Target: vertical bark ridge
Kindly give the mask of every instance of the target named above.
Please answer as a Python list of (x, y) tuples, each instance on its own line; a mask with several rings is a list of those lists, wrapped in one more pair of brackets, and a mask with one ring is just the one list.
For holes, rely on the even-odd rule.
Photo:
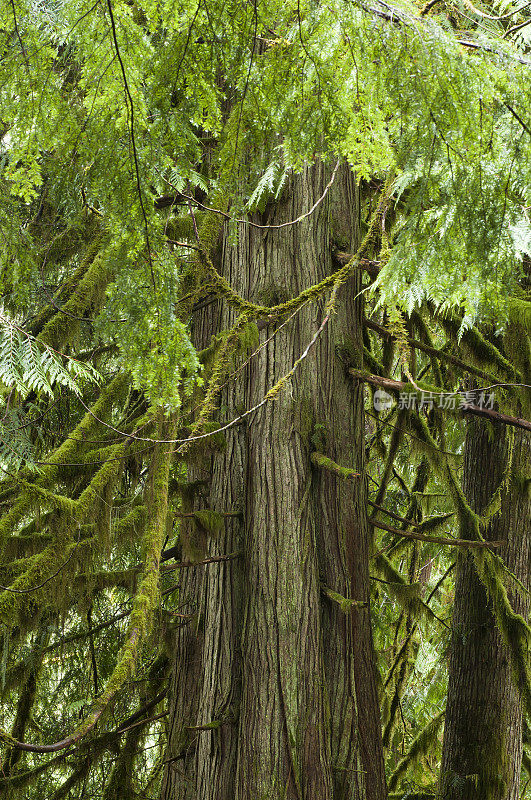
[[(360, 276), (356, 275), (340, 290), (338, 311), (292, 380), (274, 400), (238, 427), (227, 432), (227, 450), (214, 456), (210, 465), (209, 507), (218, 510), (242, 510), (243, 522), (231, 521), (220, 538), (209, 542), (210, 555), (243, 549), (243, 558), (217, 567), (194, 568), (195, 577), (183, 575), (181, 593), (194, 592), (201, 611), (199, 628), (180, 635), (188, 651), (176, 657), (170, 712), (197, 727), (219, 722), (217, 729), (196, 731), (191, 755), (183, 762), (187, 781), (165, 778), (163, 800), (200, 798), (206, 800), (364, 800), (367, 765), (377, 777), (381, 770), (380, 790), (366, 792), (372, 800), (385, 796), (377, 704), (364, 714), (372, 720), (376, 738), (365, 764), (360, 763), (356, 684), (358, 668), (373, 667), (368, 608), (355, 619), (322, 594), (322, 584), (345, 596), (368, 600), (368, 551), (364, 481), (354, 485), (311, 467), (311, 453), (318, 439), (329, 457), (363, 471), (363, 399), (360, 390), (354, 390), (336, 349), (361, 350)], [(238, 292), (256, 303), (273, 304), (289, 298), (332, 272), (330, 224), (332, 220), (346, 245), (356, 247), (358, 236), (358, 199), (354, 178), (346, 168), (339, 172), (331, 194), (306, 221), (278, 230), (259, 230), (241, 225), (236, 243), (224, 242), (220, 270)], [(319, 327), (326, 298), (302, 308), (222, 394), (220, 405), (229, 409), (254, 406), (299, 357)], [(298, 217), (320, 197), (330, 173), (321, 163), (294, 177), (283, 199), (267, 210), (260, 222), (276, 224)], [(207, 345), (207, 334), (231, 326), (235, 314), (220, 303), (219, 319), (203, 312), (197, 331), (199, 342)], [(375, 675), (363, 676), (361, 700)], [(179, 698), (187, 690), (195, 693), (194, 701)], [(263, 344), (272, 331), (267, 328), (260, 333)], [(173, 758), (178, 736), (167, 750)]]
[[(459, 556), (457, 566), (453, 629), (449, 666), (449, 682), (441, 773), (441, 791), (446, 800), (517, 800), (522, 752), (522, 704), (518, 690), (513, 681), (508, 654), (497, 629), (489, 600), (475, 570), (472, 556), (467, 553)], [(484, 538), (491, 540), (506, 540), (507, 544), (499, 551), (509, 570), (529, 588), (529, 562), (531, 538), (531, 504), (528, 492), (519, 485), (518, 478), (528, 468), (531, 437), (523, 431), (508, 432), (502, 424), (490, 426), (479, 420), (469, 420), (467, 424), (464, 470), (464, 492), (474, 511), (483, 513), (496, 489), (504, 478), (508, 457), (510, 436), (514, 436), (513, 477), (502, 495), (501, 510), (490, 522)], [(514, 610), (527, 617), (529, 601), (522, 591), (512, 587), (509, 596)]]
[[(177, 596), (188, 603), (180, 610), (198, 614), (197, 622), (177, 632), (174, 644), (175, 661), (170, 692), (170, 729), (167, 758), (174, 759), (180, 751), (181, 757), (166, 766), (161, 797), (168, 800), (234, 800), (238, 721), (240, 694), (241, 565), (238, 559), (181, 571)], [(243, 484), (246, 456), (246, 432), (244, 427), (236, 427), (227, 432), (225, 449), (211, 456), (206, 455), (188, 469), (188, 481), (204, 480), (205, 491), (193, 501), (193, 508), (209, 508), (217, 511), (244, 512)], [(195, 345), (199, 349), (209, 346), (212, 333), (229, 329), (236, 319), (231, 307), (216, 303), (202, 311), (194, 322)], [(243, 527), (240, 518), (228, 518), (218, 538), (208, 538), (205, 543), (207, 556), (219, 556), (241, 551)], [(221, 393), (220, 404), (232, 410), (242, 401), (240, 379), (235, 385), (229, 384)], [(242, 268), (225, 274), (237, 291), (244, 291)], [(223, 258), (226, 271), (232, 265)]]

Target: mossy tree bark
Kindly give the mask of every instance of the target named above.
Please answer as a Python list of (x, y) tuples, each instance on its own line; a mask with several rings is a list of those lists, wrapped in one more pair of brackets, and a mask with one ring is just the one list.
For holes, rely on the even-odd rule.
[[(476, 573), (472, 553), (459, 555), (457, 564), (453, 630), (449, 664), (449, 680), (441, 774), (441, 792), (445, 800), (517, 800), (522, 752), (522, 702), (513, 680), (508, 654), (498, 631), (487, 594)], [(503, 480), (513, 446), (510, 478), (502, 495), (500, 512), (490, 520), (484, 536), (489, 540), (506, 540), (508, 544), (498, 551), (509, 569), (528, 588), (531, 538), (531, 500), (523, 476), (529, 468), (530, 436), (521, 430), (510, 431), (502, 425), (492, 425), (473, 418), (467, 422), (464, 468), (464, 492), (474, 512), (484, 513), (497, 488)], [(528, 600), (524, 592), (513, 587), (508, 593), (514, 610), (528, 617)]]
[[(230, 517), (221, 536), (206, 541), (209, 556), (242, 550), (241, 559), (194, 568), (183, 574), (180, 590), (184, 610), (198, 610), (198, 621), (177, 633), (171, 693), (169, 744), (162, 799), (200, 798), (204, 800), (316, 800), (378, 800), (386, 795), (368, 605), (345, 612), (323, 589), (368, 603), (368, 535), (364, 479), (346, 480), (311, 465), (313, 449), (363, 475), (363, 390), (353, 387), (338, 352), (356, 354), (361, 351), (360, 273), (341, 288), (337, 311), (286, 389), (246, 422), (227, 433), (227, 449), (196, 470), (193, 477), (208, 479), (207, 504), (217, 511), (242, 511), (241, 521)], [(357, 248), (359, 200), (352, 174), (340, 169), (331, 193), (308, 219), (282, 229), (260, 230), (241, 225), (236, 246), (224, 241), (219, 267), (236, 291), (255, 302), (275, 304), (319, 281), (332, 271), (332, 235), (343, 246)], [(306, 306), (266, 345), (273, 328), (261, 331), (262, 350), (223, 394), (221, 404), (230, 410), (253, 407), (302, 354), (321, 323), (326, 298)], [(330, 172), (321, 164), (294, 178), (282, 201), (267, 209), (260, 222), (276, 225), (299, 216), (321, 196)], [(198, 338), (206, 344), (207, 334), (230, 327), (235, 315), (221, 306), (207, 309), (198, 324)]]

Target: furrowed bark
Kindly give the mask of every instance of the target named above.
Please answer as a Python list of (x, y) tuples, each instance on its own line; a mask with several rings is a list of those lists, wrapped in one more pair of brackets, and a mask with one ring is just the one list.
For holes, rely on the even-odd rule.
[[(453, 631), (449, 665), (449, 682), (441, 773), (441, 792), (445, 800), (517, 800), (522, 752), (522, 703), (518, 689), (514, 684), (509, 657), (498, 631), (487, 594), (477, 575), (472, 553), (460, 553), (457, 563)], [(522, 476), (529, 467), (530, 435), (519, 429), (514, 431), (514, 450), (510, 481), (502, 496), (500, 512), (492, 518), (485, 531), (486, 540), (505, 540), (506, 544), (498, 551), (509, 569), (525, 586), (529, 588), (529, 562), (531, 542), (531, 504), (528, 491), (522, 483)], [(496, 489), (503, 480), (509, 454), (509, 433), (503, 424), (493, 424), (492, 429), (480, 419), (468, 420), (465, 450), (464, 473), (464, 489), (466, 497), (475, 512), (483, 513)], [(528, 618), (529, 601), (524, 592), (514, 587), (509, 589), (509, 597), (514, 610)]]
[[(179, 600), (179, 611), (196, 615), (193, 622), (178, 629), (174, 641), (174, 665), (170, 682), (169, 727), (168, 744), (161, 797), (165, 800), (234, 800), (237, 751), (237, 727), (241, 678), (240, 658), (241, 602), (241, 557), (180, 570), (176, 596)], [(208, 508), (223, 512), (240, 512), (244, 510), (243, 481), (246, 468), (246, 432), (244, 427), (236, 426), (226, 434), (226, 448), (212, 455), (209, 449), (188, 465), (188, 483), (195, 490), (183, 496), (183, 513)], [(188, 517), (180, 522), (181, 540), (180, 554), (186, 564), (223, 556), (243, 550), (243, 526), (242, 517), (228, 517), (219, 537), (206, 539)], [(199, 350), (209, 347), (213, 333), (231, 328), (236, 316), (232, 308), (214, 301), (194, 317), (194, 343)], [(245, 274), (236, 258), (232, 270), (230, 261), (224, 258), (225, 275), (239, 293), (245, 289)], [(231, 384), (221, 392), (220, 402), (231, 410), (242, 401), (240, 380), (236, 385)], [(212, 723), (218, 727), (207, 728)]]
[[(193, 472), (193, 477), (211, 478), (209, 496), (199, 506), (226, 512), (243, 510), (243, 522), (230, 517), (217, 539), (208, 541), (207, 557), (244, 550), (242, 558), (183, 571), (180, 584), (181, 611), (199, 609), (199, 621), (178, 633), (170, 712), (172, 725), (162, 799), (249, 800), (249, 798), (299, 800), (378, 800), (386, 795), (368, 607), (356, 607), (347, 613), (321, 591), (321, 583), (343, 597), (368, 601), (368, 555), (365, 481), (347, 481), (312, 465), (311, 454), (316, 449), (332, 460), (364, 473), (362, 390), (355, 388), (336, 353), (336, 346), (361, 351), (361, 306), (355, 299), (361, 278), (358, 271), (339, 292), (338, 310), (287, 387), (244, 424), (227, 432), (227, 451), (213, 456), (211, 464)], [(252, 302), (271, 305), (283, 301), (332, 273), (330, 217), (351, 248), (357, 246), (357, 192), (353, 176), (341, 168), (329, 196), (308, 219), (284, 229), (266, 231), (240, 226), (237, 245), (224, 244), (221, 270), (233, 288)], [(255, 405), (304, 351), (321, 323), (327, 295), (304, 307), (260, 352), (220, 399), (230, 409)], [(321, 164), (294, 178), (284, 198), (261, 221), (275, 225), (297, 217), (320, 197), (330, 174)], [(201, 311), (198, 342), (207, 345), (205, 333), (228, 328), (235, 315), (220, 304)], [(270, 327), (259, 334), (262, 344), (273, 333)]]

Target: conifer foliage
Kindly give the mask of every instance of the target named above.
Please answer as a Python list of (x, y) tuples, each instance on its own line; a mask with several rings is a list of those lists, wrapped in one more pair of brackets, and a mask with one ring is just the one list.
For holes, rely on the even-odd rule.
[[(354, 389), (365, 392), (364, 440), (351, 442), (364, 475), (328, 457), (323, 419), (307, 424), (308, 467), (341, 482), (367, 482), (371, 618), (379, 682), (382, 740), (390, 797), (437, 796), (448, 676), (444, 652), (458, 635), (451, 617), (455, 572), (472, 563), (524, 710), (531, 710), (530, 629), (522, 599), (530, 589), (528, 574), (513, 574), (504, 544), (489, 535), (512, 502), (524, 521), (531, 516), (529, 441), (531, 426), (531, 67), (529, 10), (525, 4), (429, 2), (422, 7), (412, 0), (288, 0), (10, 0), (0, 6), (0, 405), (0, 687), (1, 791), (7, 798), (160, 798), (174, 721), (167, 698), (180, 630), (202, 630), (202, 608), (191, 608), (177, 574), (242, 558), (241, 552), (220, 551), (228, 523), (247, 511), (204, 507), (205, 483), (196, 465), (226, 448), (231, 432), (287, 398), (323, 336), (332, 336), (345, 285), (355, 276), (364, 313), (363, 346), (340, 338), (334, 349)], [(330, 274), (287, 295), (273, 285), (260, 298), (243, 296), (223, 272), (221, 253), (241, 254), (246, 229), (261, 234), (264, 248), (296, 226), (328, 225)], [(307, 309), (317, 309), (320, 323), (290, 367), (251, 407), (219, 401), (270, 341), (280, 342)], [(460, 485), (466, 420), (472, 414), (489, 430), (506, 429), (505, 463), (492, 497), (477, 511)], [(442, 776), (449, 797), (506, 800), (517, 796), (519, 776), (492, 775), (493, 751), (483, 774)], [(335, 192), (345, 169), (355, 175), (360, 208), (359, 248), (334, 223)], [(316, 165), (326, 173), (322, 191), (291, 220), (271, 224), (298, 177)], [(365, 613), (367, 604), (323, 584), (321, 595), (347, 616)], [(196, 745), (202, 729), (214, 738), (220, 723), (212, 719), (183, 733), (183, 759)], [(198, 313), (220, 307), (221, 330), (199, 331)], [(519, 742), (499, 739), (491, 747), (519, 749), (525, 793), (529, 758)], [(373, 800), (356, 780), (356, 800)], [(329, 798), (339, 800), (339, 778)]]

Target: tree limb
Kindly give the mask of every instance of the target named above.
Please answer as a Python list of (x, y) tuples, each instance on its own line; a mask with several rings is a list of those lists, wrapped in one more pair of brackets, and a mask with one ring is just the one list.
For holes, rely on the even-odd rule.
[[(471, 374), (473, 374), (488, 380), (492, 380), (493, 376), (477, 368), (466, 363), (460, 359), (450, 354), (432, 347), (412, 337), (407, 337), (406, 341), (413, 347), (446, 362), (450, 363)], [(382, 326), (367, 318), (364, 318), (364, 325), (375, 332), (382, 337), (387, 338), (393, 338), (391, 333)]]
[[(531, 422), (522, 418), (512, 416), (490, 409), (483, 408), (470, 404), (468, 404), (460, 410), (465, 414), (470, 414), (488, 419), (492, 421), (519, 428), (531, 431)], [(363, 381), (384, 389), (395, 394), (403, 391), (408, 385), (407, 383), (379, 376), (365, 374), (362, 371), (351, 368), (349, 371), (351, 375), (359, 380)], [(420, 390), (428, 394), (438, 394), (432, 390)]]
[(371, 519), (371, 524), (375, 527), (402, 537), (444, 545), (463, 547), (499, 547), (507, 543), (503, 541), (481, 541), (460, 539), (432, 536), (432, 535), (400, 530), (375, 521)]

